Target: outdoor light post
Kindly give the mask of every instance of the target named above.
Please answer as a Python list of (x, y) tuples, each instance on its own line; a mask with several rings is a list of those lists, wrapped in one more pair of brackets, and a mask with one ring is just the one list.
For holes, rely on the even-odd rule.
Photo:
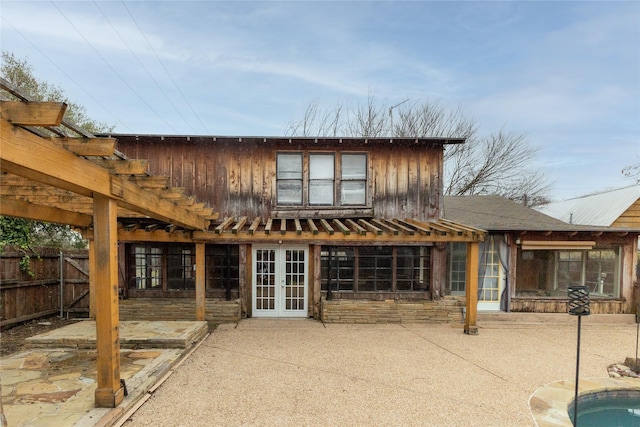
[(574, 406), (574, 414), (573, 421), (575, 427), (578, 423), (578, 392), (579, 370), (580, 348), (581, 316), (590, 315), (590, 306), (589, 292), (587, 286), (581, 285), (572, 285), (568, 287), (568, 311), (570, 315), (578, 316), (577, 343), (576, 372)]

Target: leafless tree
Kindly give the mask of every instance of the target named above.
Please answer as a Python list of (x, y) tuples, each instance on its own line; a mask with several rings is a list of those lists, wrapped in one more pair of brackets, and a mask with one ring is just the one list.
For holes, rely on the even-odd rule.
[(634, 180), (636, 183), (640, 183), (640, 163), (636, 163), (626, 167), (622, 170), (623, 175)]
[(538, 150), (530, 144), (525, 135), (502, 129), (489, 135), (480, 135), (477, 123), (460, 108), (450, 110), (437, 101), (416, 102), (410, 103), (406, 101), (390, 106), (370, 95), (365, 104), (346, 109), (341, 104), (331, 109), (321, 109), (317, 100), (310, 103), (301, 120), (292, 122), (287, 129), (287, 135), (311, 136), (406, 137), (437, 137), (466, 138), (466, 144), (446, 145), (445, 160), (444, 193), (450, 195), (466, 195), (497, 194), (531, 206), (549, 202), (548, 194), (550, 187), (542, 171), (532, 166)]

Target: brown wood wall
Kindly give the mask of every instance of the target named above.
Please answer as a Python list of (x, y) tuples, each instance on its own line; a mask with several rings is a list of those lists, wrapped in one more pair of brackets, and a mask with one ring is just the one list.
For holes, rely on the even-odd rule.
[(193, 195), (201, 202), (206, 202), (223, 217), (227, 216), (270, 217), (275, 206), (276, 166), (276, 151), (368, 152), (373, 214), (378, 217), (414, 218), (424, 220), (438, 219), (440, 215), (442, 164), (442, 146), (396, 146), (392, 144), (371, 146), (342, 145), (329, 147), (305, 146), (285, 143), (224, 142), (200, 141), (193, 137), (189, 142), (185, 137), (177, 138), (140, 137), (139, 139), (125, 138), (118, 139), (118, 149), (131, 158), (148, 159), (151, 174), (169, 176), (171, 185), (175, 187), (184, 187), (186, 194)]
[[(31, 254), (31, 268), (33, 276), (21, 270), (19, 265), (24, 253), (5, 248), (0, 257), (0, 313), (2, 324), (10, 324), (21, 319), (37, 318), (41, 314), (49, 314), (58, 313), (60, 308), (60, 281), (59, 250), (43, 249), (37, 250), (38, 256)], [(89, 278), (68, 262), (63, 262), (63, 269), (64, 282), (63, 287), (65, 308), (71, 303), (89, 289)], [(88, 271), (89, 260), (87, 251), (64, 251), (63, 256), (70, 258), (81, 266), (84, 270)], [(88, 295), (74, 303), (73, 308), (88, 314), (89, 310), (89, 300)]]
[(640, 200), (638, 200), (624, 212), (621, 216), (616, 219), (612, 225), (613, 227), (617, 227), (640, 228)]

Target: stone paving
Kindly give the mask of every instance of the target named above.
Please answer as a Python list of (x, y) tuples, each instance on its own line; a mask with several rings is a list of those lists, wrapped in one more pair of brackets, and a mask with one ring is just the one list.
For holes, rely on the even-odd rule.
[[(3, 410), (9, 426), (13, 427), (78, 426), (87, 426), (109, 425), (128, 408), (132, 407), (155, 383), (165, 375), (196, 342), (201, 340), (207, 333), (207, 322), (121, 322), (121, 351), (120, 370), (129, 394), (117, 409), (94, 408), (94, 395), (96, 387), (96, 364), (95, 339), (95, 322), (84, 321), (28, 339), (35, 348), (0, 359)], [(47, 345), (59, 348), (39, 348)]]

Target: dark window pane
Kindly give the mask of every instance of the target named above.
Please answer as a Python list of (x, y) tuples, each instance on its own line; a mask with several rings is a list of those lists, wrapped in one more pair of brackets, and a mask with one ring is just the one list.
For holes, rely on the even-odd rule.
[(239, 245), (206, 245), (205, 254), (206, 271), (205, 275), (206, 289), (211, 290), (222, 290), (227, 291), (227, 297), (231, 299), (231, 291), (238, 291), (239, 287)]
[(354, 273), (355, 259), (354, 248), (344, 247), (323, 247), (321, 253), (321, 280), (322, 290), (327, 290), (330, 282), (332, 291), (353, 291), (354, 287)]
[(359, 250), (358, 273), (358, 291), (391, 291), (392, 287), (392, 247), (360, 247)]

